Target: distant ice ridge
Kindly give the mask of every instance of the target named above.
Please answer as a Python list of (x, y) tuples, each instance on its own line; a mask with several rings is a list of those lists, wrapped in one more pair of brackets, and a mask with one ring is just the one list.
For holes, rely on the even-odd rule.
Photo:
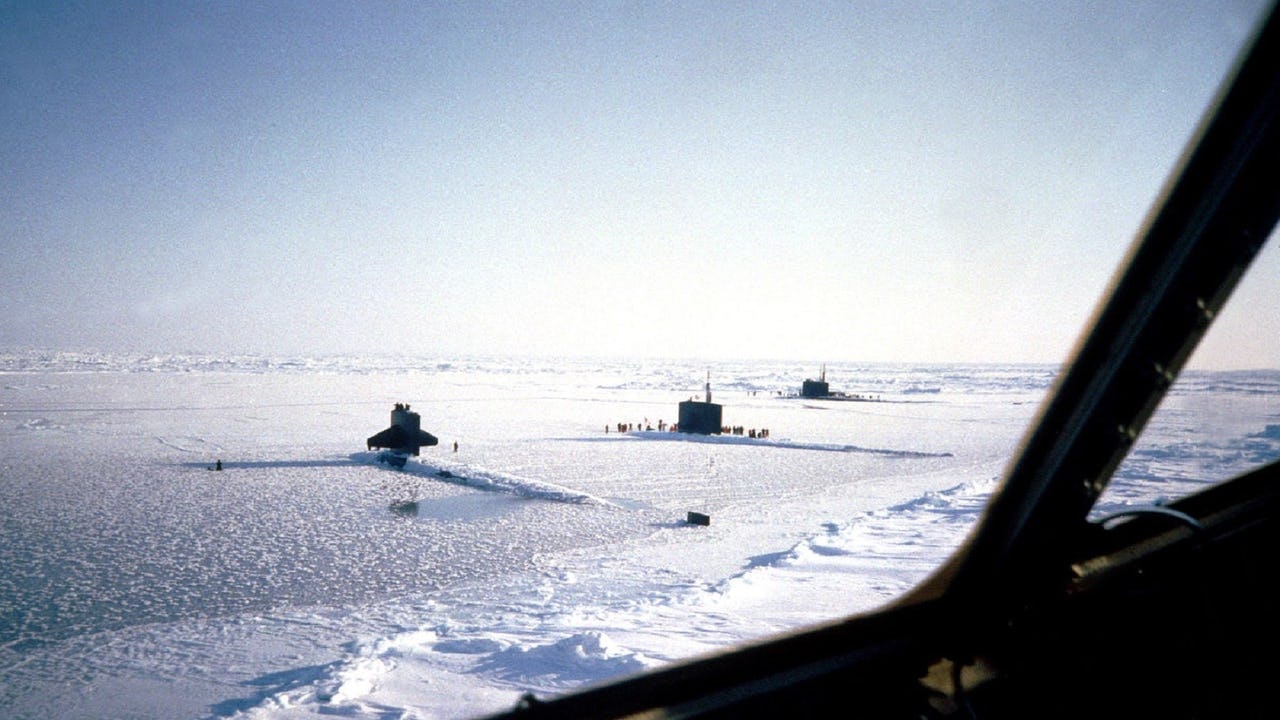
[(258, 374), (269, 373), (309, 372), (355, 374), (379, 372), (427, 372), (475, 369), (471, 363), (421, 356), (343, 355), (293, 356), (238, 354), (120, 353), (28, 350), (0, 352), (0, 373), (84, 373), (101, 372), (114, 373), (221, 372)]
[[(1106, 491), (1091, 514), (1095, 518), (1136, 505), (1146, 505), (1152, 502), (1151, 487), (1161, 487), (1161, 498), (1177, 497), (1193, 493), (1221, 481), (1280, 458), (1280, 424), (1268, 423), (1259, 430), (1248, 431), (1257, 426), (1251, 425), (1220, 438), (1181, 433), (1176, 425), (1172, 428), (1160, 426), (1153, 432), (1141, 438), (1119, 467)], [(1210, 392), (1218, 393), (1225, 392), (1220, 385)], [(1243, 391), (1263, 397), (1269, 393)], [(1269, 394), (1274, 395), (1276, 391), (1273, 386)]]
[[(0, 374), (121, 372), (327, 373), (356, 374), (381, 373), (422, 373), (488, 377), (577, 376), (594, 388), (613, 389), (700, 391), (710, 369), (712, 386), (726, 390), (769, 393), (782, 389), (797, 390), (803, 380), (816, 375), (816, 366), (793, 360), (732, 359), (698, 360), (656, 358), (627, 360), (567, 357), (524, 358), (499, 356), (353, 355), (267, 355), (245, 354), (121, 353), (82, 351), (0, 350)], [(886, 395), (931, 395), (948, 393), (1045, 391), (1051, 387), (1061, 369), (1056, 365), (934, 364), (826, 362), (826, 369), (833, 390)], [(1280, 369), (1227, 371), (1185, 371), (1172, 392), (1269, 393), (1280, 381)]]
[[(557, 484), (471, 466), (461, 463), (451, 463), (437, 460), (432, 464), (409, 458), (402, 467), (388, 468), (392, 471), (415, 477), (464, 485), (476, 489), (503, 492), (527, 498), (574, 503), (592, 503), (614, 506), (613, 502)], [(351, 458), (355, 463), (373, 465), (386, 464), (382, 459), (386, 453), (366, 451), (351, 454)]]
[[(47, 373), (129, 373), (338, 374), (413, 373), (472, 378), (488, 377), (496, 383), (529, 377), (574, 378), (584, 388), (615, 390), (661, 390), (682, 393), (701, 391), (709, 370), (713, 388), (737, 392), (755, 392), (766, 398), (778, 392), (797, 392), (803, 380), (816, 374), (818, 365), (792, 360), (733, 359), (699, 360), (654, 358), (627, 360), (574, 357), (437, 356), (393, 355), (254, 355), (119, 353), (82, 351), (0, 350), (0, 374)], [(920, 365), (889, 363), (827, 362), (826, 369), (834, 390), (882, 395), (931, 395), (961, 392), (1012, 392), (1043, 391), (1051, 385), (1059, 369), (1049, 365)]]

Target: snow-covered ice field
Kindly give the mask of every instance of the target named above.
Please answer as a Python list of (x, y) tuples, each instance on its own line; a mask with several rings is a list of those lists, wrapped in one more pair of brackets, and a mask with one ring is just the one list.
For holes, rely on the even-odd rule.
[[(144, 718), (467, 717), (510, 709), (526, 691), (543, 697), (881, 605), (918, 582), (964, 539), (1054, 378), (1056, 367), (829, 364), (831, 389), (873, 396), (878, 403), (785, 398), (818, 368), (798, 362), (214, 357), (12, 353), (0, 356), (0, 706), (12, 718)], [(1190, 373), (1177, 387), (1097, 512), (1175, 496), (1280, 456), (1280, 371)], [(674, 422), (677, 403), (701, 393), (708, 372), (726, 424), (769, 429), (769, 439), (687, 437), (655, 432), (617, 433), (616, 425)], [(395, 402), (408, 402), (440, 442), (398, 471), (380, 463), (364, 439), (386, 427)], [(686, 524), (689, 510), (711, 515), (709, 527)]]

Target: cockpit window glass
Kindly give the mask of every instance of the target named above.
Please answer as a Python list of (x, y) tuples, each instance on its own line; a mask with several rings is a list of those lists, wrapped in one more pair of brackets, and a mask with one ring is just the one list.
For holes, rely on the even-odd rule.
[(1167, 502), (1280, 459), (1280, 311), (1280, 244), (1273, 234), (1197, 348), (1186, 369), (1171, 388), (1094, 509), (1095, 516)]

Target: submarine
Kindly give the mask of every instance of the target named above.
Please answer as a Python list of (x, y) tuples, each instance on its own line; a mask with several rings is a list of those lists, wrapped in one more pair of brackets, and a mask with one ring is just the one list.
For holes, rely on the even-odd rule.
[(421, 419), (418, 413), (412, 411), (407, 403), (396, 403), (391, 411), (389, 428), (367, 438), (367, 446), (370, 451), (376, 448), (385, 449), (402, 457), (409, 455), (419, 456), (421, 447), (430, 447), (438, 444), (437, 437), (421, 429)]
[(826, 369), (824, 364), (818, 380), (808, 379), (803, 381), (801, 392), (801, 397), (808, 398), (826, 398), (832, 395), (829, 384), (826, 380)]
[(867, 395), (855, 394), (839, 391), (832, 391), (826, 377), (826, 368), (825, 363), (821, 368), (819, 379), (805, 379), (802, 384), (801, 390), (798, 397), (805, 399), (835, 400), (846, 401), (877, 402), (877, 399)]
[(705, 392), (705, 400), (696, 400), (692, 399), (678, 403), (678, 431), (682, 433), (709, 435), (713, 434), (717, 435), (722, 432), (722, 405), (712, 402), (710, 383), (710, 372), (708, 376)]

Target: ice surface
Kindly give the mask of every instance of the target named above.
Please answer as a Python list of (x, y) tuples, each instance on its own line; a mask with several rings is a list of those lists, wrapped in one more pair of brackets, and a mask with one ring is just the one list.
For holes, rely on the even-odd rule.
[[(833, 389), (878, 397), (874, 404), (787, 398), (817, 366), (790, 362), (595, 361), (582, 359), (132, 356), (67, 353), (0, 354), (0, 467), (6, 498), (0, 509), (0, 706), (14, 718), (166, 718), (465, 717), (511, 708), (524, 692), (546, 696), (878, 606), (916, 584), (965, 538), (1053, 379), (1054, 367), (827, 365)], [(1107, 493), (1100, 512), (1173, 497), (1280, 455), (1280, 373), (1191, 373), (1175, 390)], [(674, 419), (678, 402), (701, 392), (708, 368), (727, 423), (771, 430), (768, 440), (613, 431), (619, 422), (641, 426)], [(396, 402), (409, 402), (441, 443), (394, 470), (363, 447)], [(711, 515), (709, 527), (685, 523), (689, 510)]]

